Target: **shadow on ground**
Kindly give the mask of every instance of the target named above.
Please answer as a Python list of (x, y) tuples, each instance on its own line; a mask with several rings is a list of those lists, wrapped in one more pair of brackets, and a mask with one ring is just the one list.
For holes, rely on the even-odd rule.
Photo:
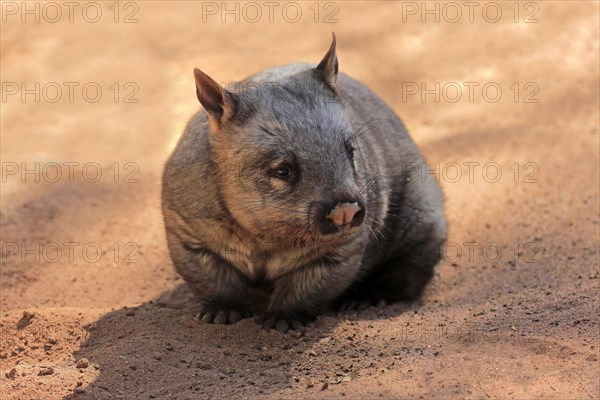
[(289, 388), (298, 372), (291, 367), (299, 359), (313, 356), (311, 349), (316, 342), (325, 340), (344, 317), (378, 319), (400, 314), (408, 307), (418, 307), (417, 303), (390, 306), (383, 309), (374, 308), (358, 313), (331, 314), (318, 317), (315, 329), (302, 334), (294, 333), (282, 334), (276, 330), (266, 331), (249, 318), (234, 325), (214, 325), (201, 323), (195, 316), (200, 307), (187, 285), (181, 284), (174, 289), (163, 293), (156, 299), (134, 308), (125, 308), (108, 313), (86, 328), (89, 335), (76, 354), (76, 358), (86, 358), (99, 372), (100, 376), (81, 393), (70, 395), (66, 399), (97, 398), (184, 398), (193, 392), (198, 398), (214, 395), (217, 390), (220, 398), (273, 394)]

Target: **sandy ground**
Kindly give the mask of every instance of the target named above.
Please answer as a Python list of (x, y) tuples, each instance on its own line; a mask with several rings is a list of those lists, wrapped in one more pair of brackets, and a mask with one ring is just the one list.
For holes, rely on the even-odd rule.
[[(112, 2), (99, 2), (102, 18), (94, 24), (96, 8), (75, 7), (70, 23), (67, 5), (56, 23), (56, 11), (39, 2), (40, 21), (22, 11), (20, 3), (2, 2), (1, 60), (2, 208), (0, 387), (4, 399), (291, 398), (512, 398), (599, 399), (599, 375), (599, 2), (562, 1), (519, 3), (497, 2), (502, 14), (480, 2), (469, 20), (469, 8), (458, 3), (462, 16), (438, 2), (440, 22), (434, 14), (422, 14), (421, 2), (336, 2), (324, 3), (298, 2), (283, 15), (280, 2), (269, 22), (267, 5), (255, 24), (256, 10), (240, 8), (240, 21), (223, 12), (219, 3), (151, 1), (117, 5), (118, 15)], [(197, 108), (191, 71), (196, 65), (221, 82), (236, 80), (272, 65), (300, 61), (317, 62), (327, 49), (333, 29), (337, 35), (341, 70), (367, 83), (399, 113), (431, 164), (436, 166), (445, 194), (451, 244), (421, 302), (318, 317), (316, 329), (300, 337), (264, 331), (248, 319), (234, 326), (206, 326), (194, 319), (198, 307), (168, 259), (159, 203), (161, 168), (188, 118)]]

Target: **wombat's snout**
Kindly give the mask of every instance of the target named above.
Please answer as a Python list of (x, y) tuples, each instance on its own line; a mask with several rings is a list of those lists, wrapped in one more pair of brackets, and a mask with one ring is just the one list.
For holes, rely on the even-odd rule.
[(336, 201), (320, 201), (313, 203), (314, 211), (314, 221), (323, 234), (333, 234), (348, 229), (355, 228), (361, 225), (365, 216), (365, 211), (363, 202), (359, 197), (351, 196), (341, 198)]
[(357, 202), (352, 203), (339, 203), (326, 215), (326, 219), (341, 227), (349, 224), (353, 221), (354, 217), (360, 209)]

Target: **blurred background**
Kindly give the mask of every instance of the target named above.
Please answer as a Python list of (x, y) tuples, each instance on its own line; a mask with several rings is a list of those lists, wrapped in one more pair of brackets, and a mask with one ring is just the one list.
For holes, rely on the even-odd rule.
[[(408, 1), (201, 2), (197, 1), (1, 2), (1, 201), (2, 259), (0, 275), (2, 328), (0, 355), (2, 392), (10, 398), (57, 398), (70, 395), (112, 398), (219, 396), (325, 397), (354, 396), (415, 397), (598, 398), (598, 334), (599, 2), (591, 1), (412, 2)], [(249, 321), (227, 328), (198, 325), (193, 319), (194, 302), (175, 290), (182, 287), (167, 255), (159, 198), (162, 167), (191, 115), (199, 109), (191, 70), (197, 66), (221, 83), (235, 81), (271, 66), (297, 62), (319, 62), (330, 45), (332, 30), (336, 33), (340, 70), (370, 86), (399, 114), (436, 174), (445, 192), (451, 238), (438, 274), (420, 305), (401, 305), (384, 312), (371, 310), (356, 316), (324, 317), (320, 327), (326, 336), (297, 341), (262, 332)], [(496, 335), (494, 340), (431, 340), (418, 329), (442, 326)], [(348, 332), (363, 339), (356, 359), (347, 349)], [(416, 342), (400, 342), (406, 325), (419, 334)], [(76, 367), (83, 354), (96, 368)], [(262, 347), (279, 351), (262, 359)], [(50, 366), (54, 372), (37, 375)]]

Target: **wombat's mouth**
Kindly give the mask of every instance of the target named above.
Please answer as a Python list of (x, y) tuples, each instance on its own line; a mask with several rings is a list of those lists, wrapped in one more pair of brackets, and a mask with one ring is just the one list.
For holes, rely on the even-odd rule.
[(338, 246), (352, 240), (361, 234), (361, 230), (359, 229), (361, 224), (346, 224), (346, 225), (332, 229), (326, 233), (323, 233), (321, 229), (318, 227), (311, 226), (307, 231), (293, 236), (286, 242), (291, 244), (297, 248), (311, 247), (320, 248), (329, 248)]

